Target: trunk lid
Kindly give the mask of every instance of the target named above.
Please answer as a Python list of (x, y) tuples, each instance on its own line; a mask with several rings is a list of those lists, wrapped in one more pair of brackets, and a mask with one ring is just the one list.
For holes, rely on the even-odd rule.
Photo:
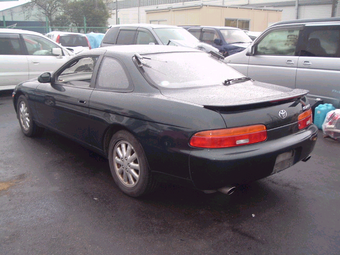
[(226, 127), (234, 127), (258, 124), (266, 124), (267, 130), (274, 129), (282, 131), (276, 132), (276, 136), (281, 136), (293, 133), (298, 132), (298, 127), (297, 123), (299, 114), (310, 108), (305, 96), (308, 92), (307, 90), (293, 89), (275, 85), (253, 81), (247, 81), (230, 85), (181, 90), (170, 90), (162, 91), (163, 95), (170, 98), (193, 104), (199, 105), (203, 107), (220, 113), (225, 122)]

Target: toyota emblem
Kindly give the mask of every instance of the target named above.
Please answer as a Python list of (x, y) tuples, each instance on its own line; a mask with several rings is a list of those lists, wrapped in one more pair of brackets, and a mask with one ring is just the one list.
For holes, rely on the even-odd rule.
[(287, 116), (287, 111), (285, 110), (280, 110), (278, 114), (279, 115), (281, 119), (285, 119)]

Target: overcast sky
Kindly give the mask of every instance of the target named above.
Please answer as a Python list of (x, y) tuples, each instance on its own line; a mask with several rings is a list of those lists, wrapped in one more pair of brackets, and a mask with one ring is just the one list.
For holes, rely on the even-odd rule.
[(15, 6), (20, 5), (24, 3), (31, 1), (29, 0), (21, 0), (17, 1), (0, 1), (0, 10), (2, 10), (10, 8)]

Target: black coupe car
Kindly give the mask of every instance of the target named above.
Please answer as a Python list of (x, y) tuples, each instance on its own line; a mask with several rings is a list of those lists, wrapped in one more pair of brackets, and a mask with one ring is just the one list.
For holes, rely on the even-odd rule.
[(191, 186), (206, 192), (219, 191), (230, 194), (235, 186), (263, 178), (287, 168), (300, 161), (305, 161), (309, 158), (317, 139), (317, 128), (312, 122), (312, 114), (311, 107), (305, 96), (308, 91), (288, 88), (257, 82), (239, 73), (225, 64), (219, 55), (186, 48), (155, 45), (134, 45), (100, 48), (85, 52), (73, 58), (52, 74), (44, 73), (37, 79), (24, 82), (18, 85), (13, 92), (13, 102), (22, 131), (27, 136), (39, 135), (46, 128), (59, 133), (76, 141), (108, 158), (111, 171), (115, 182), (123, 192), (132, 197), (138, 197), (152, 191), (160, 181), (169, 181)]

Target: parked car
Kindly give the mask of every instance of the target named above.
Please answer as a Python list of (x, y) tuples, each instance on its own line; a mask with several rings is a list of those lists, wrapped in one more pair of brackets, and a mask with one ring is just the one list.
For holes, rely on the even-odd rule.
[(87, 50), (91, 49), (91, 46), (89, 41), (85, 34), (80, 33), (66, 32), (57, 31), (53, 31), (46, 34), (47, 37), (60, 44), (70, 50), (76, 54), (77, 54), (85, 50)]
[(0, 90), (8, 90), (13, 89), (18, 83), (38, 76), (42, 73), (48, 71), (54, 71), (68, 60), (74, 55), (64, 48), (39, 33), (20, 29), (6, 29), (0, 28)]
[(123, 45), (140, 44), (163, 45), (171, 45), (180, 46), (198, 49), (203, 51), (208, 52), (212, 51), (218, 53), (219, 51), (218, 49), (206, 43), (202, 43), (183, 28), (181, 27), (167, 25), (145, 24), (129, 24), (127, 25), (119, 25), (111, 26), (109, 30), (106, 33), (102, 41), (101, 46)]
[(306, 89), (310, 91), (308, 96), (312, 104), (317, 103), (320, 98), (323, 102), (333, 104), (336, 108), (340, 108), (340, 18), (329, 18), (327, 19), (319, 19), (297, 20), (276, 23), (263, 32), (248, 49), (240, 53), (227, 57), (226, 62), (231, 66), (245, 75), (260, 81), (282, 85), (288, 87)]
[(244, 31), (252, 40), (253, 42), (260, 34), (261, 36), (262, 32), (257, 32), (245, 30)]
[(234, 27), (224, 27), (202, 26), (194, 26), (185, 28), (199, 40), (203, 42), (211, 45), (219, 49), (220, 52), (225, 56), (231, 55), (241, 51), (248, 47), (252, 41), (250, 37), (242, 30)]
[(13, 102), (22, 132), (27, 136), (39, 135), (45, 127), (70, 138), (108, 158), (112, 175), (119, 188), (129, 196), (138, 197), (152, 191), (161, 179), (190, 186), (208, 192), (218, 190), (230, 194), (237, 185), (260, 179), (283, 170), (302, 160), (307, 161), (316, 143), (318, 129), (312, 122), (312, 113), (306, 97), (307, 90), (292, 89), (253, 81), (229, 67), (215, 54), (182, 47), (155, 45), (134, 45), (99, 48), (78, 55), (53, 73), (44, 73), (36, 80), (20, 83), (13, 92)]

